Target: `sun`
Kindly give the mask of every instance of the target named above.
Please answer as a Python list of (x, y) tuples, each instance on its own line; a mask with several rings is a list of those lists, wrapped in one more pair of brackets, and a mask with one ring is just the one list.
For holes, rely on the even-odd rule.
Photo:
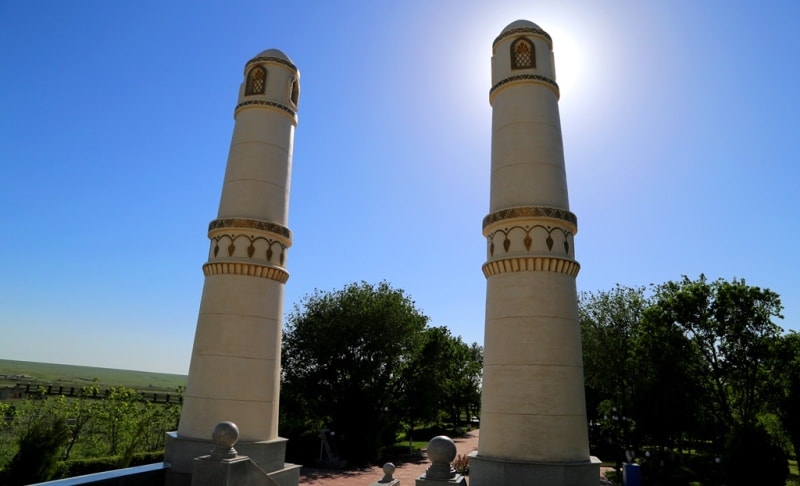
[(563, 97), (573, 98), (580, 93), (585, 78), (584, 71), (586, 64), (585, 54), (587, 50), (581, 44), (580, 37), (557, 25), (548, 25), (545, 29), (553, 39), (553, 50), (555, 66), (556, 79)]

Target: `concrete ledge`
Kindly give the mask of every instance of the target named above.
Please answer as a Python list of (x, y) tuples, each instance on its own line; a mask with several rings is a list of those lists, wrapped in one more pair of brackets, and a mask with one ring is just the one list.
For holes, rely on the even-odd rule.
[(569, 463), (555, 463), (527, 462), (481, 456), (478, 451), (470, 453), (470, 486), (514, 486), (531, 484), (553, 486), (598, 486), (600, 478), (600, 460), (592, 456), (587, 462)]
[[(169, 464), (171, 473), (191, 473), (193, 468), (193, 462), (195, 458), (208, 455), (214, 446), (212, 439), (199, 439), (183, 437), (179, 437), (176, 432), (168, 432), (166, 436), (165, 456), (164, 462)], [(234, 447), (240, 455), (247, 456), (261, 468), (268, 473), (284, 469), (286, 465), (284, 463), (287, 439), (279, 438), (272, 441), (247, 442), (243, 441), (236, 442)]]

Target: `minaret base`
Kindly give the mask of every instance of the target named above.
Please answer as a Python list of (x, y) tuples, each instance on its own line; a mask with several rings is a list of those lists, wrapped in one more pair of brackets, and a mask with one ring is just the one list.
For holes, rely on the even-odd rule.
[(516, 461), (505, 459), (488, 458), (475, 451), (469, 455), (470, 475), (469, 486), (510, 486), (533, 485), (560, 486), (597, 486), (599, 482), (601, 461), (593, 455), (588, 462), (570, 463), (549, 463)]
[[(287, 439), (279, 438), (271, 441), (257, 441), (253, 442), (243, 441), (236, 442), (235, 449), (241, 456), (247, 456), (281, 486), (297, 486), (299, 482), (299, 474), (301, 466), (284, 462)], [(195, 458), (207, 455), (215, 447), (212, 440), (179, 437), (176, 432), (168, 432), (166, 438), (165, 455), (164, 462), (170, 465), (167, 475), (166, 486), (187, 486), (191, 484), (191, 477)]]

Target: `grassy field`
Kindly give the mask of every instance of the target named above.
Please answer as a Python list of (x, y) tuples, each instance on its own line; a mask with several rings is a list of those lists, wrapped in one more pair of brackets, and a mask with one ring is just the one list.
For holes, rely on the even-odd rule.
[(140, 390), (147, 390), (171, 392), (176, 390), (180, 386), (186, 386), (187, 376), (183, 375), (103, 368), (57, 364), (6, 360), (0, 359), (0, 387), (14, 386), (19, 383), (35, 382), (42, 385), (71, 386), (80, 387), (91, 383), (96, 379), (100, 387), (123, 386)]

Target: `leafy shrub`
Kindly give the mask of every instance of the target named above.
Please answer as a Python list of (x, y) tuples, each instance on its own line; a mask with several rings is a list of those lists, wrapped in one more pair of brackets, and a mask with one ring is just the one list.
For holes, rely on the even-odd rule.
[(60, 451), (68, 440), (69, 432), (63, 418), (57, 416), (51, 420), (42, 419), (35, 421), (25, 433), (19, 438), (19, 449), (12, 459), (7, 469), (7, 476), (4, 480), (10, 485), (21, 485), (47, 481), (55, 477), (58, 471), (58, 463)]

